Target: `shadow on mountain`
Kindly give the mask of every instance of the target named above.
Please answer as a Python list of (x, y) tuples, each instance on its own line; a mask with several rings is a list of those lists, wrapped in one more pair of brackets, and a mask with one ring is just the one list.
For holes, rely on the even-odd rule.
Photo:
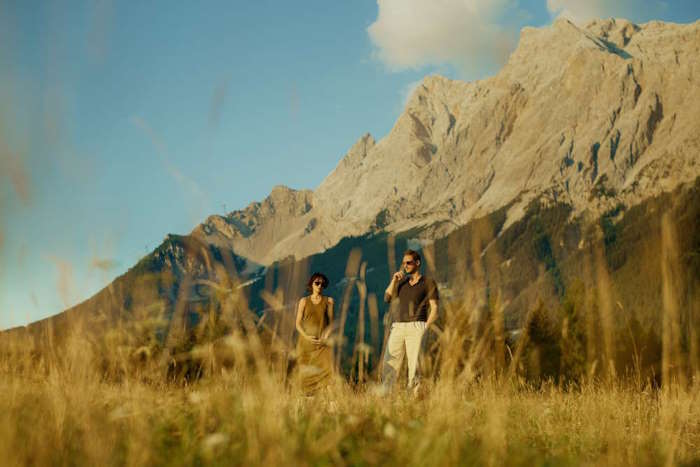
[[(2, 352), (29, 352), (35, 364), (60, 354), (79, 336), (85, 346), (91, 346), (105, 375), (114, 376), (149, 366), (157, 368), (160, 376), (192, 378), (214, 373), (243, 359), (256, 364), (244, 348), (253, 346), (285, 375), (294, 361), (295, 307), (312, 272), (321, 271), (331, 280), (327, 293), (336, 299), (334, 342), (338, 367), (356, 383), (375, 378), (391, 310), (381, 297), (406, 248), (421, 248), (425, 272), (435, 278), (441, 291), (441, 314), (436, 331), (427, 337), (424, 370), (432, 376), (473, 366), (474, 373), (490, 370), (515, 373), (531, 381), (553, 379), (571, 382), (631, 374), (640, 382), (658, 384), (663, 376), (683, 378), (700, 357), (697, 329), (700, 322), (698, 283), (700, 276), (700, 196), (696, 182), (631, 207), (619, 204), (593, 221), (574, 214), (570, 205), (534, 200), (519, 221), (507, 222), (508, 206), (464, 226), (431, 244), (420, 240), (420, 229), (392, 235), (383, 232), (344, 239), (327, 251), (302, 259), (287, 258), (264, 268), (236, 255), (232, 250), (215, 247), (189, 236), (168, 235), (158, 248), (92, 298), (56, 316), (2, 333)], [(674, 368), (664, 366), (664, 356), (673, 356)]]

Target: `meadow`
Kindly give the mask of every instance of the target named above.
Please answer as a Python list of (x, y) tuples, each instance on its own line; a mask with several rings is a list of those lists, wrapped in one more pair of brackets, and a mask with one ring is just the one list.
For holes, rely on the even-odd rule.
[[(344, 324), (336, 329), (339, 375), (327, 391), (309, 399), (300, 394), (293, 375), (294, 335), (289, 329), (290, 315), (282, 299), (277, 319), (268, 320), (253, 314), (231, 284), (225, 281), (215, 286), (217, 307), (204, 312), (194, 330), (171, 324), (163, 338), (163, 308), (156, 302), (101, 330), (88, 316), (75, 314), (59, 337), (49, 325), (35, 338), (15, 333), (0, 340), (0, 457), (2, 465), (585, 465), (700, 465), (700, 371), (696, 325), (697, 299), (676, 246), (674, 225), (666, 218), (661, 222), (660, 244), (656, 260), (662, 294), (655, 333), (641, 330), (625, 321), (603, 253), (593, 248), (589, 257), (592, 282), (570, 281), (556, 309), (540, 302), (524, 315), (517, 331), (507, 329), (499, 295), (492, 295), (485, 304), (478, 286), (467, 288), (461, 296), (442, 299), (440, 319), (425, 341), (422, 388), (416, 396), (397, 388), (393, 394), (382, 394), (376, 386), (381, 347), (365, 337), (378, 334), (376, 297), (366, 295), (365, 267), (357, 263), (357, 276), (346, 285), (359, 295), (360, 308), (354, 321), (348, 299), (340, 303), (336, 320), (356, 326), (355, 341), (348, 342)], [(480, 263), (471, 266), (469, 284), (478, 284)]]
[(190, 384), (154, 383), (133, 377), (117, 383), (103, 381), (81, 365), (65, 368), (53, 368), (42, 378), (4, 376), (0, 382), (0, 457), (3, 465), (470, 465), (696, 465), (700, 460), (700, 406), (698, 386), (660, 390), (620, 382), (589, 384), (567, 389), (547, 382), (535, 388), (512, 380), (494, 378), (470, 379), (464, 373), (452, 379), (440, 378), (416, 398), (400, 392), (389, 397), (375, 393), (370, 386), (357, 388), (342, 381), (318, 397), (306, 399), (267, 372), (242, 374), (234, 369)]

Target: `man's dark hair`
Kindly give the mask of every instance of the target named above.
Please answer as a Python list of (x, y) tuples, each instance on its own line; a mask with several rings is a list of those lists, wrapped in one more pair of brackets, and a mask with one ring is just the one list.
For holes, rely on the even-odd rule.
[(407, 249), (404, 253), (403, 256), (408, 256), (410, 255), (415, 262), (422, 262), (420, 254), (416, 251), (411, 249)]
[(313, 286), (312, 285), (315, 280), (320, 278), (322, 281), (322, 289), (324, 289), (328, 287), (329, 281), (327, 277), (323, 274), (319, 272), (314, 272), (311, 276), (307, 283), (306, 289), (310, 292), (314, 291), (313, 290)]

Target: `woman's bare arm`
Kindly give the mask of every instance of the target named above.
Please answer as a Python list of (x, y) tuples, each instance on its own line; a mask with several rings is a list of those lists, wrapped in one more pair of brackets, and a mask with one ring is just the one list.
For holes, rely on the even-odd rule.
[(323, 330), (322, 335), (324, 339), (329, 339), (332, 328), (334, 316), (334, 300), (332, 297), (328, 297), (327, 306), (328, 322), (328, 326)]
[(329, 322), (332, 323), (334, 318), (334, 300), (332, 297), (328, 297), (328, 304), (327, 308), (328, 310)]

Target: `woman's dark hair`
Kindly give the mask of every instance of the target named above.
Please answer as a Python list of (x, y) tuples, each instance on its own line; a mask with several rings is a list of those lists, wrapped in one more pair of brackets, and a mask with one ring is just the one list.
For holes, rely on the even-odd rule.
[(411, 256), (414, 262), (421, 262), (421, 258), (420, 254), (416, 251), (411, 249), (407, 249), (404, 253), (403, 256)]
[(324, 289), (328, 287), (329, 281), (327, 277), (323, 274), (319, 272), (314, 272), (311, 276), (307, 283), (307, 289), (310, 293), (314, 290), (312, 285), (315, 280), (320, 278), (322, 281), (322, 289)]

